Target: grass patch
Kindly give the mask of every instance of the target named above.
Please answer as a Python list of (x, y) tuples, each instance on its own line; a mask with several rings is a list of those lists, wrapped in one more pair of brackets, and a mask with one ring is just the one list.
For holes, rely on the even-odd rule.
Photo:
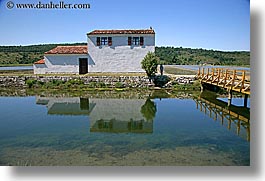
[(122, 91), (127, 89), (123, 83), (122, 82), (118, 82), (113, 85), (111, 84), (107, 84), (103, 82), (91, 82), (87, 84), (84, 84), (83, 80), (82, 80), (79, 78), (75, 79), (74, 79), (67, 81), (58, 80), (54, 79), (48, 82), (46, 82), (38, 81), (34, 79), (30, 79), (26, 80), (26, 84), (28, 88), (47, 89), (69, 90), (97, 90), (101, 91), (110, 90)]
[(15, 76), (30, 75), (34, 75), (33, 72), (33, 70), (0, 70), (0, 75), (6, 75), (6, 76), (10, 75)]
[(200, 89), (200, 83), (198, 80), (196, 81), (191, 84), (178, 84), (178, 83), (173, 85), (173, 89), (176, 90), (186, 90), (199, 91)]
[(165, 72), (166, 73), (176, 75), (196, 75), (197, 71), (187, 69), (179, 68), (180, 67), (165, 66), (164, 70)]

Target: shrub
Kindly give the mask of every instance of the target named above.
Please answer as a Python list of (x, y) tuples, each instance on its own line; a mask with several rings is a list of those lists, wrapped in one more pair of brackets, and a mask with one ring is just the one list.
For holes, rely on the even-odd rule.
[(70, 83), (68, 84), (77, 85), (82, 85), (85, 83), (80, 79), (74, 79), (67, 81)]
[(123, 88), (126, 87), (122, 84), (124, 83), (118, 82), (115, 83), (115, 88)]
[(154, 77), (154, 82), (155, 86), (162, 87), (170, 81), (170, 77), (169, 77), (165, 75), (159, 75)]
[(144, 58), (141, 63), (142, 67), (146, 72), (147, 76), (149, 77), (149, 81), (151, 81), (151, 77), (154, 76), (157, 71), (157, 65), (158, 67), (159, 58), (154, 54), (156, 53), (149, 52), (148, 53)]
[(32, 88), (37, 82), (37, 80), (33, 79), (29, 79), (24, 82), (29, 86), (27, 87)]
[(90, 82), (90, 83), (86, 85), (90, 88), (95, 88), (97, 83), (95, 82)]
[(65, 83), (65, 81), (59, 80), (54, 79), (53, 81), (52, 79), (52, 85), (57, 86), (58, 86)]

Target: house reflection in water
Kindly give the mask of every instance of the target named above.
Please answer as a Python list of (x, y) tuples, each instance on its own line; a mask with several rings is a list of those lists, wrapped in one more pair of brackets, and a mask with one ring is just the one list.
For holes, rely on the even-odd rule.
[(48, 114), (53, 115), (89, 115), (95, 106), (95, 103), (91, 102), (90, 103), (88, 98), (70, 97), (72, 98), (48, 97), (36, 97), (36, 104), (42, 105), (46, 105), (46, 106), (48, 110)]
[(156, 111), (156, 106), (152, 100), (148, 99), (147, 100), (141, 99), (109, 99), (85, 98), (73, 97), (69, 98), (41, 97), (36, 97), (36, 104), (46, 105), (48, 110), (48, 114), (65, 115), (88, 115), (90, 120), (90, 132), (100, 132), (123, 133), (153, 133), (153, 121), (155, 117)]
[[(144, 133), (153, 133), (153, 119), (148, 119), (143, 112), (143, 108), (146, 104), (147, 101), (143, 99), (93, 99), (93, 101), (97, 103), (90, 115), (90, 132), (108, 132), (119, 133), (123, 132)], [(152, 106), (155, 106), (154, 102)], [(154, 119), (155, 112), (153, 117)]]

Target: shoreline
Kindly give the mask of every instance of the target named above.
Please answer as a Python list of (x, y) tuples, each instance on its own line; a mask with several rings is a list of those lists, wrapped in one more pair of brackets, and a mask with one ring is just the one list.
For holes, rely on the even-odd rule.
[[(74, 89), (81, 90), (109, 90), (116, 89), (120, 90), (127, 89), (133, 89), (137, 88), (144, 89), (161, 89), (156, 87), (154, 83), (149, 81), (149, 79), (146, 75), (142, 74), (111, 74), (107, 75), (103, 74), (83, 75), (82, 76), (78, 75), (34, 75), (16, 74), (11, 75), (0, 75), (0, 87), (17, 88), (28, 88), (57, 89), (70, 90)], [(193, 90), (199, 88), (198, 81), (195, 80), (194, 76), (188, 75), (182, 77), (188, 80), (184, 83), (180, 83), (176, 77), (177, 76), (166, 75), (171, 80), (162, 87), (165, 88), (175, 88), (183, 90), (191, 89)]]

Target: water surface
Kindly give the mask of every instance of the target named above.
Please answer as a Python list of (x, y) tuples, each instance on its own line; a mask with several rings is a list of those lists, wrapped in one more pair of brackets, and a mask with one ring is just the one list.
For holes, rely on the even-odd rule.
[(245, 121), (249, 120), (249, 112), (240, 119), (234, 115), (227, 116), (224, 105), (220, 111), (217, 107), (224, 104), (218, 100), (212, 103), (205, 99), (189, 94), (186, 98), (180, 97), (161, 98), (157, 97), (142, 98), (128, 97), (116, 98), (92, 95), (87, 97), (55, 97), (51, 96), (45, 97), (36, 96), (20, 97), (0, 97), (0, 112), (1, 116), (0, 125), (0, 165), (128, 165), (245, 165), (250, 165), (249, 124)]
[(33, 66), (6, 66), (4, 67), (0, 67), (0, 70), (33, 70)]
[(197, 71), (199, 68), (206, 68), (204, 69), (211, 68), (222, 68), (227, 69), (225, 68), (229, 69), (242, 70), (250, 71), (250, 68), (248, 67), (231, 66), (225, 66), (213, 65), (215, 66), (207, 65), (203, 66), (199, 65), (168, 65), (166, 66), (170, 66), (182, 68), (186, 69), (195, 70)]

